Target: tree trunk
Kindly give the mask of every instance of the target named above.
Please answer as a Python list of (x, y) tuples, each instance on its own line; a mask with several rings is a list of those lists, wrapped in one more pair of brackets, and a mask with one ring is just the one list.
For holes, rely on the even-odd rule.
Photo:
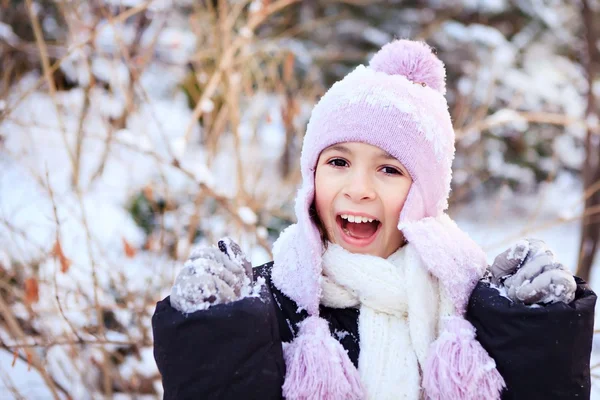
[(590, 122), (598, 120), (598, 112), (593, 91), (593, 83), (597, 73), (600, 59), (596, 45), (598, 38), (593, 22), (595, 18), (595, 12), (590, 8), (588, 0), (582, 0), (582, 17), (584, 25), (586, 46), (585, 63), (588, 86), (586, 117), (588, 123), (585, 144), (586, 157), (582, 171), (585, 197), (585, 206), (581, 229), (581, 237), (578, 266), (576, 274), (588, 282), (594, 260), (600, 236), (600, 223), (595, 216), (596, 210), (600, 204), (600, 192), (596, 190), (590, 194), (590, 187), (600, 180), (600, 136), (594, 133)]

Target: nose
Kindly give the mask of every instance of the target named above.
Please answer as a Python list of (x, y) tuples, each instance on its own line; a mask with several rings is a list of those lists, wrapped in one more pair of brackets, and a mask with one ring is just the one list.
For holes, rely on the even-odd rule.
[(344, 188), (344, 196), (349, 199), (355, 202), (363, 202), (372, 200), (376, 197), (376, 193), (372, 179), (367, 172), (357, 172), (348, 176), (348, 180)]

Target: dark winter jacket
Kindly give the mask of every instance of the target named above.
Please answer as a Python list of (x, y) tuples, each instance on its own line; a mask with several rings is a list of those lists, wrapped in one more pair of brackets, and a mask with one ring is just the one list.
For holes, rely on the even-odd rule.
[[(271, 262), (255, 269), (255, 277), (262, 276), (266, 282), (260, 297), (252, 297), (185, 315), (172, 308), (168, 297), (158, 303), (152, 321), (154, 337), (154, 355), (163, 380), (164, 399), (280, 399), (285, 373), (282, 343), (291, 341), (297, 332), (297, 324), (308, 316), (270, 282)], [(590, 387), (589, 363), (593, 330), (595, 294), (579, 279), (576, 300), (569, 305), (559, 304), (530, 308), (513, 304), (481, 281), (474, 291), (468, 308), (467, 317), (477, 329), (478, 339), (494, 359), (508, 386), (502, 399), (589, 399)], [(329, 321), (331, 331), (347, 351), (353, 363), (357, 366), (359, 351), (358, 328), (358, 308), (334, 309), (321, 306), (321, 316)]]
[(578, 285), (575, 300), (569, 304), (560, 303), (534, 307), (516, 304), (498, 294), (496, 290), (480, 282), (471, 295), (466, 317), (476, 328), (477, 338), (495, 361), (499, 371), (507, 383), (507, 387), (502, 396), (503, 400), (526, 399), (590, 399), (590, 360), (593, 332), (596, 296), (582, 279), (575, 277)]

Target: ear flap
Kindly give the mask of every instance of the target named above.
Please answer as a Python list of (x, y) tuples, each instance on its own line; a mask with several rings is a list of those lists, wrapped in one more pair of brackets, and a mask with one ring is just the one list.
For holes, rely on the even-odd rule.
[(482, 277), (487, 265), (485, 253), (466, 233), (461, 230), (447, 214), (442, 214), (437, 217), (428, 217), (415, 222), (399, 223), (398, 228), (402, 231), (408, 242), (412, 244), (428, 269), (438, 279), (449, 298), (451, 299), (460, 315), (464, 314), (471, 293), (478, 281)]
[(399, 224), (418, 221), (426, 216), (425, 205), (421, 193), (420, 187), (417, 183), (413, 183), (409, 191), (409, 193), (406, 199), (399, 217)]
[(274, 264), (272, 272), (272, 281), (284, 294), (297, 303), (299, 307), (306, 309), (310, 315), (318, 315), (321, 292), (320, 279), (322, 271), (322, 257), (323, 247), (320, 234), (309, 214), (309, 209), (314, 197), (313, 182), (307, 182), (297, 193), (295, 208), (298, 222), (284, 230), (273, 246)]

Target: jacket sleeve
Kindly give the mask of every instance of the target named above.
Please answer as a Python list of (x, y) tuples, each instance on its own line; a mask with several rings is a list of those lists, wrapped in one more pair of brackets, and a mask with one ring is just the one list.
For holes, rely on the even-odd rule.
[(501, 399), (589, 399), (591, 386), (590, 379), (590, 360), (593, 332), (596, 295), (582, 280), (576, 277), (577, 287), (575, 300), (569, 304), (559, 303), (531, 307), (515, 303), (499, 294), (497, 290), (480, 281), (472, 293), (467, 311), (467, 318), (477, 329), (477, 338), (495, 361), (498, 369), (507, 384)]
[(263, 285), (261, 296), (245, 298), (232, 303), (218, 305), (186, 315), (171, 307), (169, 297), (157, 303), (152, 322), (154, 341), (154, 356), (162, 378), (165, 400), (206, 399), (280, 399), (285, 369), (275, 307), (268, 285)]

